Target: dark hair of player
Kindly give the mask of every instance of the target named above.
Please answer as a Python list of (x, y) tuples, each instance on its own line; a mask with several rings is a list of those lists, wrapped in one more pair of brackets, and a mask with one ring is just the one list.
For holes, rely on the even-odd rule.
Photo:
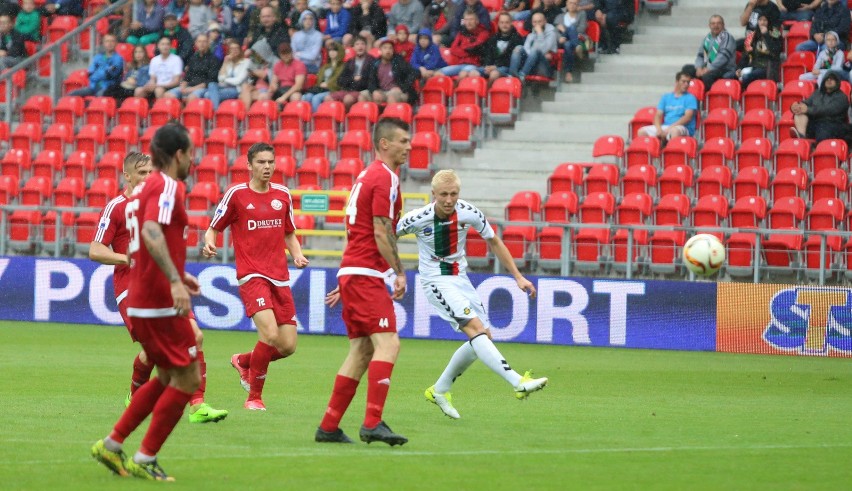
[(178, 150), (188, 150), (191, 143), (187, 129), (179, 123), (168, 123), (157, 130), (151, 142), (150, 148), (151, 152), (153, 166), (158, 169), (162, 169), (170, 165)]
[(247, 157), (250, 164), (256, 155), (261, 152), (272, 152), (274, 156), (274, 148), (269, 144), (264, 142), (260, 142), (252, 145), (247, 152)]
[(390, 139), (396, 129), (400, 129), (406, 132), (410, 132), (410, 125), (401, 119), (397, 118), (384, 118), (379, 120), (374, 129), (373, 134), (373, 139), (374, 145), (378, 148), (379, 141), (382, 139)]

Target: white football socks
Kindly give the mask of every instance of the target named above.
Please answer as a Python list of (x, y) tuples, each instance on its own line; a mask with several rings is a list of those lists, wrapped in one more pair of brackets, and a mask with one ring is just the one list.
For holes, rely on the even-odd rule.
[(440, 394), (450, 391), (452, 383), (478, 358), (472, 346), (466, 341), (456, 350), (448, 364), (435, 385), (435, 391)]
[(481, 334), (471, 339), (469, 343), (473, 349), (476, 355), (487, 367), (507, 381), (512, 387), (516, 387), (520, 383), (521, 375), (514, 371), (506, 361), (506, 360), (486, 334)]

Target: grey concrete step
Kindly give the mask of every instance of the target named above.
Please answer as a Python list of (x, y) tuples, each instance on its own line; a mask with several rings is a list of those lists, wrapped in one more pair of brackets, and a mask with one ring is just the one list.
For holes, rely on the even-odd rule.
[(672, 84), (636, 84), (632, 83), (632, 78), (624, 80), (612, 80), (611, 83), (588, 83), (566, 84), (560, 92), (575, 94), (592, 94), (596, 93), (603, 94), (613, 93), (626, 94), (649, 93), (656, 93), (660, 94), (672, 91), (674, 83), (674, 75), (670, 77)]
[[(618, 60), (611, 60), (596, 63), (594, 72), (582, 75), (596, 75), (598, 74), (612, 78), (626, 80), (632, 80), (634, 76), (640, 76), (648, 74), (668, 75), (673, 84), (673, 78), (675, 73), (686, 63), (691, 63), (694, 59), (675, 58), (665, 63), (661, 62), (653, 65), (629, 64), (620, 64), (621, 55), (617, 55)], [(634, 55), (624, 57), (625, 60), (634, 57)]]
[(627, 76), (622, 76), (611, 73), (606, 73), (598, 71), (581, 74), (581, 83), (575, 84), (563, 84), (559, 90), (568, 92), (573, 91), (575, 87), (586, 86), (593, 88), (597, 85), (619, 83), (631, 84), (638, 87), (649, 85), (668, 85), (670, 90), (674, 85), (674, 76), (680, 67), (673, 71), (634, 72)]

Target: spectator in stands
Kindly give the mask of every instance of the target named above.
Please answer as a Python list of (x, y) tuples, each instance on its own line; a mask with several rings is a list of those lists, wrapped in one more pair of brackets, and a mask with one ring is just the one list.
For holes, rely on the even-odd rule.
[(799, 79), (803, 81), (817, 81), (818, 85), (822, 85), (823, 80), (828, 71), (835, 71), (839, 73), (843, 70), (844, 58), (844, 52), (838, 48), (838, 38), (837, 33), (830, 31), (824, 34), (824, 48), (819, 52), (812, 70), (801, 75)]
[(233, 13), (229, 5), (224, 4), (224, 0), (211, 0), (209, 7), (213, 17), (213, 21), (219, 24), (222, 28), (222, 32), (225, 33), (230, 30), (233, 22)]
[(744, 45), (745, 50), (736, 74), (740, 80), (743, 91), (752, 81), (764, 79), (777, 79), (780, 55), (783, 48), (781, 35), (779, 31), (770, 31), (768, 20), (765, 15), (761, 15), (758, 24), (758, 30), (754, 31), (747, 36)]
[(564, 79), (565, 83), (572, 83), (576, 59), (578, 58), (583, 59), (586, 55), (585, 44), (580, 37), (585, 35), (587, 26), (587, 19), (585, 13), (579, 10), (579, 0), (566, 0), (566, 13), (558, 15), (554, 23), (559, 34), (558, 44), (563, 48), (563, 61)]
[(850, 104), (848, 98), (840, 89), (840, 77), (835, 71), (829, 71), (825, 76), (819, 90), (814, 92), (809, 98), (803, 101), (793, 103), (790, 109), (794, 116), (794, 126), (790, 128), (790, 136), (796, 138), (814, 138), (818, 144), (821, 140), (831, 139), (846, 139), (848, 135), (848, 126), (847, 121)]
[(107, 90), (120, 83), (124, 70), (124, 59), (115, 51), (117, 40), (115, 36), (111, 34), (106, 34), (102, 40), (102, 45), (103, 51), (96, 54), (92, 59), (88, 68), (88, 74), (89, 86), (71, 92), (69, 95), (76, 96), (103, 96)]
[(328, 48), (328, 62), (319, 68), (316, 85), (305, 90), (302, 96), (302, 100), (311, 103), (313, 112), (316, 112), (320, 105), (330, 93), (339, 90), (338, 80), (344, 69), (344, 60), (345, 50), (339, 42), (333, 41)]
[(350, 10), (342, 8), (342, 0), (330, 0), (329, 5), (329, 9), (326, 14), (326, 26), (324, 34), (324, 39), (331, 39), (337, 42), (342, 42), (344, 37), (348, 32), (351, 18)]
[(423, 27), (430, 29), (433, 33), (433, 42), (436, 44), (442, 44), (447, 46), (453, 41), (450, 35), (451, 19), (455, 17), (456, 4), (451, 0), (431, 0), (430, 4), (426, 9), (424, 13), (424, 18)]
[(319, 17), (317, 18), (322, 18), (329, 7), (329, 3), (328, 0), (309, 0), (308, 4), (308, 8), (312, 10)]
[(390, 103), (403, 103), (415, 100), (414, 84), (417, 74), (405, 59), (394, 53), (394, 43), (386, 38), (381, 41), (380, 48), (380, 58), (372, 63), (367, 72), (369, 96), (362, 92), (361, 100), (371, 100), (377, 104)]
[(210, 84), (218, 83), (218, 75), (221, 63), (210, 50), (209, 40), (206, 34), (201, 34), (195, 38), (195, 52), (191, 55), (184, 68), (184, 77), (177, 87), (167, 92), (163, 97), (181, 99), (186, 98), (187, 102), (205, 96)]
[(9, 15), (0, 15), (0, 70), (7, 69), (12, 67), (23, 60), (26, 56), (25, 45), (25, 41), (22, 35), (13, 29), (13, 21)]
[(309, 10), (305, 10), (301, 15), (299, 24), (303, 28), (292, 35), (292, 47), (295, 58), (302, 62), (306, 67), (309, 73), (317, 73), (322, 61), (323, 35), (316, 28), (316, 19), (314, 13)]
[(247, 80), (249, 75), (249, 69), (250, 61), (244, 57), (242, 48), (240, 43), (232, 39), (227, 42), (227, 47), (228, 51), (222, 63), (217, 75), (217, 83), (209, 83), (207, 89), (201, 97), (211, 100), (215, 111), (223, 100), (237, 99), (240, 94), (240, 89)]
[(597, 9), (596, 2), (595, 0), (579, 0), (579, 11), (584, 12), (587, 18), (587, 21), (596, 20), (595, 14)]
[(249, 26), (248, 17), (242, 4), (237, 4), (231, 11), (233, 19), (230, 28), (226, 28), (224, 32), (225, 37), (237, 40), (242, 46), (249, 32)]
[(360, 0), (359, 5), (351, 9), (351, 18), (348, 36), (344, 36), (343, 42), (345, 46), (351, 43), (354, 37), (359, 35), (363, 37), (367, 40), (369, 46), (373, 46), (376, 40), (386, 35), (387, 31), (387, 20), (384, 11), (372, 0)]
[(676, 76), (676, 84), (673, 92), (664, 94), (657, 107), (653, 125), (645, 126), (639, 129), (638, 135), (661, 138), (664, 143), (673, 138), (689, 135), (694, 136), (696, 116), (698, 109), (698, 101), (688, 90), (691, 79), (688, 75), (679, 71)]
[(406, 61), (410, 63), (416, 44), (410, 41), (411, 37), (408, 29), (405, 24), (400, 24), (396, 26), (396, 31), (392, 39), (394, 46), (394, 53), (403, 57)]
[(222, 35), (222, 28), (217, 22), (211, 22), (207, 29), (207, 34), (211, 52), (221, 63), (224, 59), (226, 48)]
[(19, 12), (21, 8), (17, 0), (0, 0), (0, 16), (7, 15), (14, 19)]
[(398, 0), (391, 8), (387, 18), (388, 37), (395, 35), (399, 26), (405, 26), (408, 33), (415, 33), (422, 26), (424, 17), (424, 8), (419, 0)]
[(736, 74), (736, 41), (725, 28), (724, 19), (719, 15), (712, 15), (709, 20), (709, 26), (710, 32), (705, 36), (699, 49), (695, 60), (696, 76), (702, 80), (705, 88), (709, 90), (716, 81), (723, 78), (734, 78)]
[[(770, 0), (749, 0), (740, 17), (741, 25), (745, 27), (745, 35), (758, 29), (758, 20), (761, 15), (765, 15), (769, 22), (769, 30), (780, 30), (781, 24), (780, 11), (775, 3)], [(744, 38), (736, 40), (736, 51), (743, 51), (744, 43)]]
[(210, 21), (216, 21), (210, 8), (204, 4), (204, 0), (189, 0), (188, 15), (189, 21), (188, 30), (193, 39), (197, 38), (200, 34), (206, 34)]
[(529, 32), (532, 31), (532, 15), (536, 13), (543, 13), (548, 24), (554, 24), (557, 17), (562, 13), (562, 9), (556, 0), (538, 0), (534, 2), (533, 7), (529, 12), (528, 16), (525, 20), (524, 26), (525, 30)]
[(122, 80), (119, 85), (113, 86), (105, 91), (104, 96), (115, 98), (119, 106), (126, 98), (133, 97), (137, 88), (145, 86), (150, 79), (149, 68), (150, 61), (146, 49), (142, 46), (135, 46), (132, 55), (132, 60), (126, 64), (126, 71)]
[(174, 14), (177, 19), (182, 20), (187, 12), (189, 6), (187, 0), (172, 0), (166, 4), (165, 8), (166, 14)]
[(803, 0), (775, 0), (776, 4), (779, 9), (781, 16), (781, 21), (810, 21), (814, 15), (814, 11), (820, 6), (823, 0), (814, 0), (810, 2)]
[(172, 43), (170, 38), (163, 36), (157, 43), (159, 55), (152, 59), (149, 68), (149, 79), (146, 84), (138, 87), (135, 91), (135, 97), (149, 97), (153, 94), (155, 98), (160, 98), (164, 96), (166, 92), (178, 86), (183, 74), (183, 63), (182, 59), (171, 51)]
[(136, 6), (136, 17), (129, 27), (129, 31), (126, 41), (131, 44), (136, 45), (145, 45), (156, 43), (163, 29), (165, 9), (154, 0), (146, 0)]
[(448, 65), (442, 56), (439, 46), (433, 42), (432, 32), (428, 28), (424, 28), (419, 31), (417, 41), (417, 45), (414, 49), (410, 63), (415, 70), (419, 72), (421, 79), (425, 80), (437, 74), (440, 69)]
[(846, 1), (834, 0), (826, 0), (816, 11), (814, 15), (810, 30), (810, 40), (803, 42), (796, 46), (796, 51), (807, 51), (816, 52), (824, 47), (825, 33), (832, 31), (836, 32), (838, 36), (838, 49), (844, 50), (848, 41), (850, 29), (850, 13)]
[(295, 58), (291, 45), (288, 43), (282, 43), (278, 48), (279, 61), (273, 66), (272, 73), (273, 75), (270, 80), (270, 90), (273, 94), (274, 100), (280, 104), (285, 104), (289, 102), (301, 100), (302, 93), (305, 83), (307, 74), (307, 70), (304, 64), (299, 60)]
[(313, 14), (315, 19), (317, 18), (317, 13), (312, 10), (308, 7), (308, 0), (296, 0), (294, 7), (290, 10), (289, 17), (289, 33), (291, 37), (300, 29), (301, 23), (301, 17), (303, 13), (309, 11)]
[(259, 100), (270, 100), (272, 95), (271, 84), (271, 80), (274, 76), (271, 69), (272, 65), (268, 59), (255, 54), (250, 59), (248, 81), (241, 86), (240, 98), (247, 110), (253, 102)]
[(531, 14), (530, 4), (525, 0), (505, 0), (502, 7), (503, 11), (508, 12), (511, 16), (513, 20), (520, 21), (525, 21), (530, 18)]
[(449, 51), (454, 59), (455, 64), (441, 68), (440, 73), (447, 76), (456, 76), (460, 79), (469, 76), (478, 76), (485, 45), (490, 36), (489, 30), (480, 24), (476, 10), (468, 9), (463, 17), (464, 27), (454, 39)]
[(517, 31), (512, 23), (512, 15), (507, 12), (501, 12), (497, 18), (497, 32), (489, 38), (484, 47), (484, 52), (482, 60), (484, 67), (484, 75), (489, 78), (489, 84), (501, 77), (509, 76), (512, 54), (517, 49), (523, 49), (524, 39)]
[[(450, 33), (451, 40), (454, 40), (461, 30), (465, 29), (464, 17), (468, 10), (472, 10), (478, 18), (478, 25), (483, 27), (490, 35), (490, 27), (491, 19), (490, 14), (484, 5), (481, 0), (461, 0), (458, 4), (453, 19), (450, 23)], [(551, 2), (556, 0), (547, 0)]]
[(353, 44), (353, 48), (355, 56), (346, 62), (338, 82), (340, 90), (336, 92), (332, 92), (327, 99), (329, 99), (343, 102), (347, 110), (358, 100), (361, 92), (366, 91), (368, 80), (367, 75), (370, 67), (376, 59), (367, 53), (367, 40), (361, 36), (357, 36)]
[(533, 14), (532, 19), (533, 28), (526, 38), (523, 47), (514, 51), (511, 58), (510, 72), (513, 76), (517, 76), (523, 84), (527, 75), (542, 75), (548, 77), (552, 77), (551, 61), (556, 54), (558, 37), (557, 29), (551, 24), (547, 23), (543, 13), (539, 12)]
[(42, 11), (43, 15), (47, 17), (60, 16), (68, 16), (83, 17), (84, 13), (82, 0), (51, 0), (51, 2), (43, 4)]
[(249, 34), (244, 43), (248, 43), (255, 51), (255, 45), (265, 39), (272, 53), (277, 53), (280, 46), (284, 43), (290, 41), (290, 36), (286, 27), (280, 22), (276, 18), (275, 10), (269, 6), (261, 8), (260, 15), (260, 24), (257, 29)]
[[(258, 30), (261, 25), (260, 14), (263, 8), (270, 6), (269, 0), (256, 0), (253, 2), (248, 2), (244, 4), (245, 6), (246, 16), (249, 20), (249, 32), (252, 33)], [(272, 8), (275, 15), (275, 20), (280, 22), (287, 17), (285, 16), (281, 16), (279, 10)]]
[(178, 17), (173, 13), (167, 12), (164, 16), (164, 28), (161, 34), (161, 38), (165, 37), (170, 39), (172, 49), (181, 59), (185, 64), (192, 53), (193, 45), (193, 40), (191, 35), (183, 28), (178, 23)]
[(20, 11), (15, 20), (15, 30), (22, 35), (25, 41), (40, 42), (41, 38), (41, 13), (36, 9), (34, 0), (23, 0)]
[[(620, 53), (620, 46), (622, 39), (622, 28), (620, 24), (625, 21), (628, 17), (621, 0), (600, 0), (600, 4), (595, 13), (595, 18), (601, 27), (601, 52), (609, 54), (616, 54)], [(542, 0), (546, 2), (551, 0)]]

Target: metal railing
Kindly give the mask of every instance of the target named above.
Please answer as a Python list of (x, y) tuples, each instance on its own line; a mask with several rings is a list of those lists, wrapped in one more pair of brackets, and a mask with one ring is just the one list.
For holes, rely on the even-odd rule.
[(135, 0), (118, 0), (96, 15), (86, 19), (76, 28), (53, 42), (46, 44), (36, 53), (28, 57), (0, 75), (0, 82), (6, 81), (5, 108), (4, 121), (11, 123), (14, 105), (12, 76), (17, 72), (34, 66), (38, 69), (39, 60), (50, 55), (49, 94), (54, 103), (61, 97), (62, 82), (64, 75), (62, 68), (63, 64), (61, 57), (62, 45), (69, 43), (86, 30), (89, 29), (89, 60), (95, 55), (98, 47), (96, 25), (99, 20), (120, 10)]

